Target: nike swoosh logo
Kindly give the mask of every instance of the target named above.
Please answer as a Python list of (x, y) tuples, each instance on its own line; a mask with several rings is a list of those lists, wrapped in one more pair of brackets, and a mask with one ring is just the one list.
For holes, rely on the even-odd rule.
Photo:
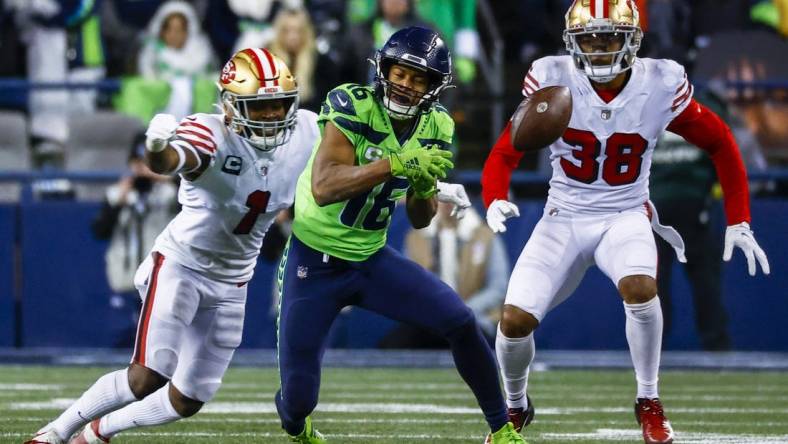
[(341, 97), (337, 97), (339, 98), (337, 99), (340, 105), (343, 106), (343, 107), (348, 105), (348, 102)]
[(192, 121), (196, 121), (196, 117), (187, 116), (186, 119)]

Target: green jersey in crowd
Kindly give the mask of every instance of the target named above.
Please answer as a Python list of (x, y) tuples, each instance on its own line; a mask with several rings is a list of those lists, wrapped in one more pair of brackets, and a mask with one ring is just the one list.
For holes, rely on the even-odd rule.
[[(311, 191), (312, 165), (320, 143), (319, 139), (314, 148), (310, 159), (297, 184), (293, 233), (302, 242), (312, 248), (334, 257), (351, 261), (363, 261), (385, 245), (388, 227), (397, 201), (406, 195), (409, 185), (407, 179), (395, 177), (354, 198), (321, 207), (317, 205)], [(435, 145), (443, 149), (450, 147), (454, 133), (454, 122), (442, 106), (436, 105), (428, 112), (415, 117), (418, 121), (411, 133), (398, 140), (386, 110), (375, 94), (374, 88), (355, 84), (344, 84), (331, 91), (322, 106), (318, 120), (318, 124), (322, 133), (327, 122), (332, 122), (335, 127), (347, 137), (355, 149), (356, 165), (364, 165), (410, 149), (427, 149)]]

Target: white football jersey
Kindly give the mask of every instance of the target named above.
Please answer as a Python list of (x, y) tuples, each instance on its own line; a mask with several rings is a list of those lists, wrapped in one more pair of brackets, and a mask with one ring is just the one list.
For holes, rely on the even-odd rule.
[(523, 93), (526, 97), (539, 89), (556, 85), (570, 88), (573, 101), (573, 109), (569, 126), (563, 136), (550, 146), (550, 159), (553, 170), (547, 206), (583, 213), (603, 213), (620, 211), (642, 205), (648, 200), (648, 180), (653, 150), (660, 135), (674, 118), (682, 112), (691, 101), (693, 89), (682, 66), (670, 60), (637, 58), (631, 69), (631, 77), (622, 91), (609, 103), (605, 103), (594, 90), (588, 78), (575, 67), (571, 56), (553, 56), (536, 60), (524, 79)]
[(213, 279), (234, 283), (247, 282), (252, 276), (264, 236), (279, 211), (290, 207), (294, 202), (297, 179), (304, 168), (319, 137), (316, 114), (307, 110), (298, 110), (297, 124), (289, 142), (270, 152), (264, 152), (255, 148), (244, 139), (228, 129), (221, 114), (197, 114), (183, 118), (170, 145), (196, 149), (210, 156), (210, 166), (192, 182), (182, 176), (178, 197), (182, 210), (157, 238), (154, 248), (166, 257), (172, 257), (185, 267), (196, 270)]

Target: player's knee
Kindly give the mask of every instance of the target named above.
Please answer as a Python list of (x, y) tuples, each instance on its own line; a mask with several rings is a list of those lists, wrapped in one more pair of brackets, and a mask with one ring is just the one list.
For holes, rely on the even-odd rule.
[(619, 282), (619, 291), (625, 303), (630, 304), (638, 304), (647, 302), (657, 296), (657, 286), (655, 278), (645, 275), (635, 275), (622, 278)]
[(466, 334), (470, 332), (475, 333), (477, 328), (477, 324), (475, 316), (473, 312), (469, 307), (462, 305), (462, 308), (451, 314), (449, 322), (444, 322), (442, 326), (438, 327), (437, 330), (443, 332), (444, 338), (451, 342), (452, 338)]
[(172, 405), (176, 412), (182, 417), (186, 418), (195, 415), (200, 410), (204, 403), (198, 400), (190, 398), (182, 394), (174, 385), (170, 384), (169, 389), (169, 398)]
[(532, 333), (537, 328), (539, 321), (533, 315), (523, 310), (512, 305), (504, 305), (500, 326), (501, 332), (508, 338), (520, 338), (525, 337)]
[(164, 386), (167, 383), (168, 379), (158, 373), (139, 364), (133, 363), (129, 366), (128, 373), (128, 380), (131, 391), (137, 399), (142, 399)]

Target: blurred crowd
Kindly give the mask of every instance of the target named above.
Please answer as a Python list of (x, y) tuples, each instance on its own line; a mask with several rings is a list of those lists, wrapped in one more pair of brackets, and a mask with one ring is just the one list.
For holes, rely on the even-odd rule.
[[(453, 52), (456, 88), (445, 103), (458, 122), (459, 167), (479, 169), (496, 131), (505, 123), (489, 123), (490, 87), (479, 64), (494, 35), (501, 34), (505, 50), (505, 94), (492, 99), (504, 101), (504, 118), (519, 102), (520, 79), (534, 58), (563, 52), (563, 15), (572, 0), (485, 0), (495, 20), (483, 20), (477, 0), (11, 0), (0, 0), (0, 77), (26, 78), (33, 82), (99, 82), (105, 79), (119, 79), (99, 89), (45, 89), (5, 88), (0, 93), (0, 109), (21, 110), (28, 119), (29, 145), (34, 167), (62, 168), (71, 136), (68, 116), (107, 110), (135, 118), (141, 128), (156, 112), (167, 112), (179, 118), (194, 112), (215, 112), (217, 70), (240, 47), (265, 47), (284, 59), (298, 78), (302, 106), (315, 111), (329, 89), (345, 82), (370, 83), (372, 76), (370, 65), (358, 62), (368, 57), (396, 30), (416, 23), (436, 28), (445, 38)], [(672, 58), (686, 65), (698, 88), (711, 91), (731, 106), (731, 121), (754, 168), (788, 164), (788, 60), (778, 56), (788, 51), (788, 0), (637, 0), (646, 37), (639, 56)], [(525, 161), (525, 168), (538, 169), (538, 158)]]

